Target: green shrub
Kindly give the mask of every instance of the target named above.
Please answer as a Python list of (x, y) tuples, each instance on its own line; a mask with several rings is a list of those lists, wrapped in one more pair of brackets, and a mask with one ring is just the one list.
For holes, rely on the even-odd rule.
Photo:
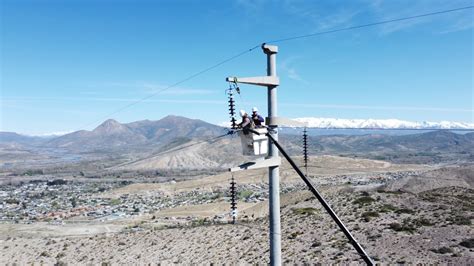
[(113, 206), (121, 204), (121, 200), (117, 198), (116, 199), (112, 199), (109, 201), (109, 205)]
[(305, 208), (293, 208), (292, 210), (294, 214), (303, 215), (316, 215), (318, 211), (317, 209), (311, 207), (307, 207)]
[(375, 199), (369, 196), (361, 196), (363, 197), (359, 197), (359, 198), (354, 200), (353, 203), (355, 204), (364, 205), (368, 205), (376, 201)]
[(250, 190), (241, 190), (243, 191), (239, 191), (238, 196), (239, 199), (244, 199), (248, 198), (252, 195), (253, 195), (254, 192)]
[(386, 213), (398, 210), (397, 207), (394, 206), (390, 204), (385, 204), (379, 207), (379, 212)]

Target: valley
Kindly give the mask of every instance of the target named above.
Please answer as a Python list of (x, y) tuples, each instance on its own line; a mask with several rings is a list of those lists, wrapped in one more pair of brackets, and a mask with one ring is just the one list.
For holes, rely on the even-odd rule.
[[(234, 136), (222, 136), (227, 130), (201, 121), (171, 116), (159, 121), (151, 121), (122, 124), (109, 120), (91, 132), (77, 132), (47, 140), (10, 136), (0, 141), (0, 208), (0, 263), (91, 264), (148, 263), (158, 261), (165, 264), (178, 263), (268, 263), (268, 169), (261, 169), (229, 173), (227, 169), (252, 159), (241, 155), (240, 140)], [(404, 135), (387, 135), (379, 134), (310, 136), (307, 174), (343, 221), (377, 263), (424, 263), (474, 264), (472, 220), (474, 216), (472, 203), (474, 195), (473, 133), (459, 134), (446, 131), (434, 131), (425, 133)], [(280, 174), (283, 259), (285, 263), (363, 263), (334, 223), (287, 162), (283, 161)], [(304, 165), (300, 136), (282, 132), (281, 142), (299, 166)], [(236, 181), (238, 215), (237, 224), (231, 224), (229, 187), (232, 174)]]

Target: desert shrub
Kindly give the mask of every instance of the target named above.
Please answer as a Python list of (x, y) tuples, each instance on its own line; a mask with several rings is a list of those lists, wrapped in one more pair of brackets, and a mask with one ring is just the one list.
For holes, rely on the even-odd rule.
[(43, 251), (40, 255), (42, 257), (50, 257), (50, 255), (47, 251)]
[(470, 239), (463, 240), (459, 245), (460, 245), (467, 248), (474, 248), (474, 238), (470, 238)]
[(245, 199), (250, 197), (253, 193), (253, 191), (249, 190), (241, 190), (243, 191), (239, 191), (238, 196), (239, 199)]
[(191, 226), (202, 226), (210, 223), (209, 222), (206, 218), (202, 218), (197, 220), (196, 220), (192, 222)]
[(359, 197), (359, 198), (354, 200), (353, 203), (355, 204), (364, 205), (368, 205), (374, 202), (375, 200), (375, 199), (369, 196), (361, 196), (363, 197)]
[(432, 252), (442, 254), (453, 253), (453, 249), (449, 247), (442, 247), (438, 249), (431, 249)]
[(415, 225), (418, 226), (430, 226), (434, 225), (430, 220), (424, 217), (420, 217), (422, 218), (415, 219), (411, 222)]
[(109, 205), (113, 206), (118, 205), (121, 203), (121, 200), (117, 198), (113, 199), (112, 198), (109, 202)]
[(298, 236), (303, 234), (303, 232), (297, 231), (298, 232), (294, 232), (290, 234), (291, 235), (287, 237), (290, 239), (294, 239)]
[(293, 208), (292, 210), (294, 214), (303, 215), (316, 215), (318, 211), (317, 209), (311, 207), (307, 207), (305, 208)]
[(398, 194), (403, 194), (404, 192), (400, 190), (392, 191), (387, 190), (383, 189), (378, 189), (377, 192), (380, 193), (393, 194), (400, 195)]
[(389, 227), (391, 229), (395, 231), (399, 232), (403, 231), (411, 233), (415, 232), (417, 228), (409, 219), (405, 219), (402, 224), (395, 222), (390, 224)]
[(447, 219), (452, 223), (450, 224), (459, 225), (472, 225), (470, 217), (463, 216), (459, 215), (455, 215)]
[(390, 204), (385, 204), (379, 207), (379, 212), (386, 213), (390, 212), (398, 210), (396, 209), (398, 208)]
[(5, 201), (7, 204), (18, 204), (20, 203), (18, 199), (12, 198), (10, 198)]
[(371, 218), (379, 217), (379, 213), (374, 211), (369, 211), (362, 213), (362, 215), (361, 215), (364, 220), (364, 221), (368, 222), (372, 219)]
[(415, 213), (415, 211), (407, 208), (402, 208), (394, 211), (396, 212), (394, 213), (401, 214), (411, 214)]
[(43, 175), (44, 173), (44, 171), (43, 170), (33, 169), (32, 170), (28, 170), (22, 174), (28, 176), (37, 175)]

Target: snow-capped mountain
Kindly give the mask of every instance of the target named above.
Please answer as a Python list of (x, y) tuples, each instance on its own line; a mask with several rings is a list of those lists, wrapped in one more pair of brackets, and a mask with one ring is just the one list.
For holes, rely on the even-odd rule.
[(393, 119), (349, 119), (329, 118), (325, 118), (306, 117), (302, 118), (297, 118), (293, 120), (305, 123), (311, 128), (331, 128), (338, 129), (336, 128), (371, 129), (474, 129), (474, 123), (456, 122), (449, 121), (433, 122), (426, 121), (420, 122), (416, 122)]

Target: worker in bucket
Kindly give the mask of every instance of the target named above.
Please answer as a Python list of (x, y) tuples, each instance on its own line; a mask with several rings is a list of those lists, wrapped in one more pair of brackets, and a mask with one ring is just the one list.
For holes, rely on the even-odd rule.
[(264, 118), (260, 115), (258, 113), (258, 109), (257, 107), (253, 107), (252, 110), (252, 120), (256, 127), (262, 127), (262, 123), (264, 122)]
[(240, 115), (242, 118), (242, 122), (238, 124), (238, 128), (242, 128), (244, 133), (245, 134), (247, 135), (249, 133), (249, 129), (254, 128), (255, 126), (253, 122), (249, 117), (245, 110), (240, 110)]

